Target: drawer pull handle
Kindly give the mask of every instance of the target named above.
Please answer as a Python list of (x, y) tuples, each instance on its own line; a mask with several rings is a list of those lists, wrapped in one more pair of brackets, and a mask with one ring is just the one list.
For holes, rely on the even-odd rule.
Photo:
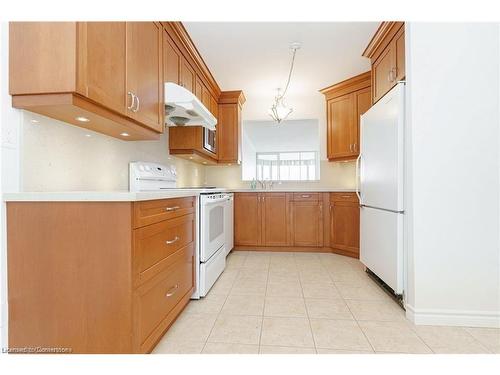
[(169, 290), (167, 292), (165, 296), (168, 298), (174, 295), (177, 291), (179, 287), (179, 284), (177, 284), (174, 286)]
[(180, 208), (179, 206), (174, 206), (172, 207), (166, 207), (165, 209), (167, 212), (174, 211)]
[(173, 240), (168, 240), (164, 242), (168, 245), (172, 244), (176, 242), (180, 239), (177, 235)]
[(349, 195), (343, 195), (340, 197), (345, 198), (351, 198), (351, 196)]
[(302, 198), (309, 198), (312, 196), (308, 195), (301, 195)]

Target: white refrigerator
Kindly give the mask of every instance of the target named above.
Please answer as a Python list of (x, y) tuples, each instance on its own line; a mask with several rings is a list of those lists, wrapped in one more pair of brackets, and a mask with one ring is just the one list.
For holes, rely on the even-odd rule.
[(403, 250), (404, 190), (404, 120), (405, 116), (404, 96), (405, 86), (404, 82), (400, 82), (383, 97), (361, 117), (360, 128), (360, 153), (356, 163), (357, 177), (357, 190), (361, 208), (360, 219), (360, 261), (399, 295), (403, 294), (404, 275)]

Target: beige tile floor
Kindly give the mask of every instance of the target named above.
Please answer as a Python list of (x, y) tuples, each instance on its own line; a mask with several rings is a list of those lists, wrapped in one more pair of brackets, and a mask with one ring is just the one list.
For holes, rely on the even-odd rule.
[(366, 274), (361, 263), (357, 260), (333, 254), (299, 253), (233, 252), (228, 256), (226, 269), (207, 296), (200, 300), (192, 300), (152, 353), (249, 353), (284, 354), (383, 353), (500, 353), (500, 329), (448, 327), (416, 326), (407, 320), (403, 310), (380, 289)]

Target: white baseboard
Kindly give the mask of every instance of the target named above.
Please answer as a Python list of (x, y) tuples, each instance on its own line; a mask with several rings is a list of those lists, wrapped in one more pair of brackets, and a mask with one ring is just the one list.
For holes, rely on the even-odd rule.
[(500, 328), (500, 312), (471, 311), (453, 310), (420, 309), (415, 309), (413, 306), (406, 304), (406, 317), (416, 325), (432, 325), (453, 326), (476, 327)]

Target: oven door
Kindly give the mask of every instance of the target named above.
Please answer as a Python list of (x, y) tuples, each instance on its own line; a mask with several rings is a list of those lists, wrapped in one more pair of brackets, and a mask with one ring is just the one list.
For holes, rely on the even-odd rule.
[(203, 148), (210, 152), (214, 153), (215, 155), (216, 151), (216, 131), (209, 130), (209, 129), (204, 127), (203, 130)]
[(201, 205), (201, 220), (200, 253), (200, 262), (206, 262), (225, 244), (225, 227), (224, 223), (225, 219), (225, 208), (228, 198), (225, 194), (218, 194), (216, 195), (203, 195), (200, 197)]

